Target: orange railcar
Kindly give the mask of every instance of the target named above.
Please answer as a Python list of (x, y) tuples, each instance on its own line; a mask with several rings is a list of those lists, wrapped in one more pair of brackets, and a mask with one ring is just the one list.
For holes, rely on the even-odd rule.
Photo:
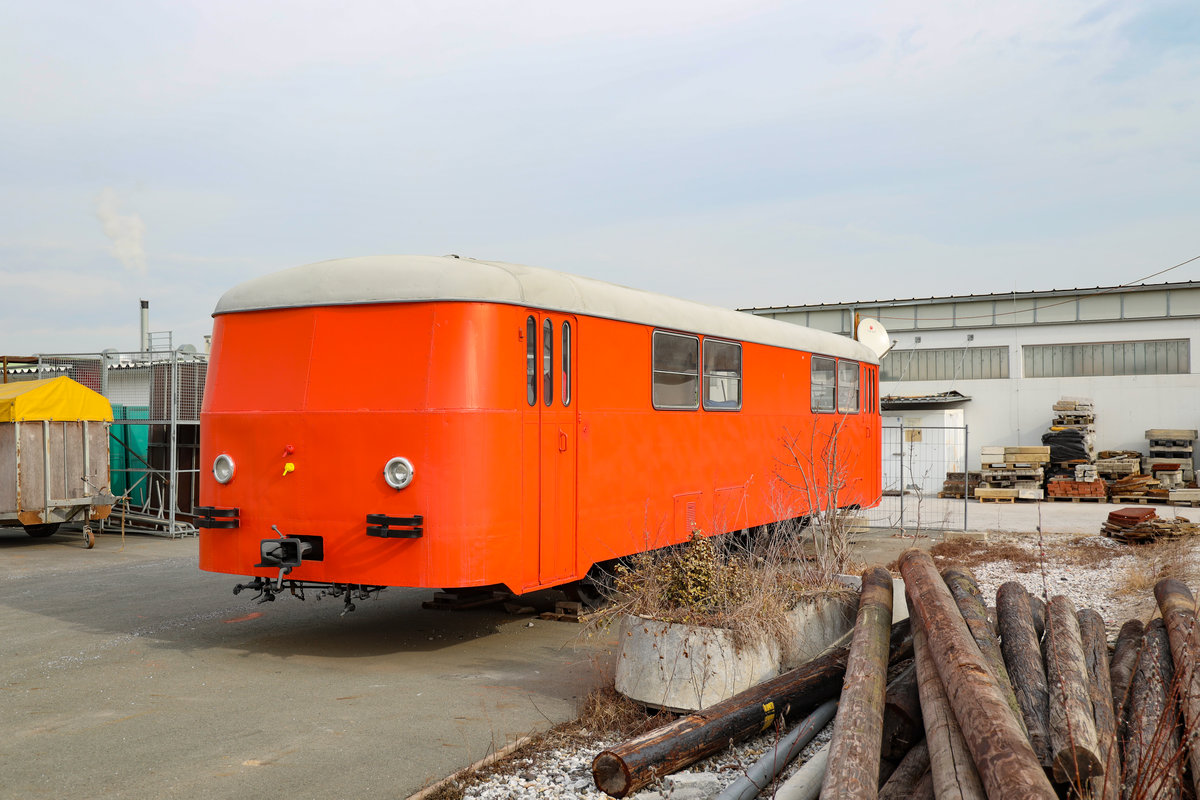
[(200, 568), (256, 578), (252, 586), (269, 594), (284, 587), (469, 587), (502, 584), (519, 593), (580, 579), (597, 563), (686, 540), (694, 530), (715, 534), (807, 515), (823, 504), (873, 506), (881, 495), (877, 358), (868, 348), (846, 337), (542, 269), (470, 259), (404, 256), (349, 259), (317, 263), (249, 281), (225, 293), (217, 307), (201, 425), (201, 459), (214, 469), (201, 477)]

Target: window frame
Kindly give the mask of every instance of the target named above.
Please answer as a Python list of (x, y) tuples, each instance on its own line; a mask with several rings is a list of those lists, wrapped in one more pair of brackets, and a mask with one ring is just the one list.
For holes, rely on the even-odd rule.
[[(653, 408), (657, 410), (680, 411), (694, 411), (700, 408), (702, 369), (700, 339), (697, 335), (654, 329), (652, 333), (651, 362), (651, 403)], [(682, 372), (658, 368), (658, 347), (661, 336), (665, 340), (669, 338), (691, 340), (695, 359), (695, 372)], [(659, 384), (657, 378), (659, 374), (668, 375), (680, 375), (694, 378), (694, 402), (690, 405), (660, 404), (656, 395)]]
[[(811, 359), (809, 378), (810, 378), (810, 411), (815, 414), (837, 413), (837, 396), (838, 358), (820, 355), (813, 352)], [(817, 384), (814, 378), (818, 361), (832, 363), (832, 391), (830, 395), (830, 404), (828, 408), (818, 408), (817, 403)]]
[[(736, 412), (742, 410), (744, 399), (744, 350), (741, 342), (717, 338), (704, 337), (701, 352), (701, 380), (702, 406), (705, 411), (728, 412)], [(737, 350), (737, 369), (735, 375), (713, 372), (714, 380), (733, 381), (737, 388), (737, 398), (735, 402), (710, 400), (710, 391), (708, 363), (708, 350), (710, 343), (715, 347), (731, 347)]]
[[(836, 412), (843, 414), (858, 414), (862, 399), (862, 393), (861, 389), (862, 363), (854, 360), (838, 358), (837, 363), (837, 372), (835, 388), (836, 406)], [(852, 406), (847, 407), (842, 406), (843, 365), (853, 367), (855, 383), (855, 395)]]
[(541, 377), (543, 392), (543, 403), (547, 408), (553, 405), (554, 386), (554, 337), (555, 327), (551, 318), (545, 317), (542, 326)]
[(570, 320), (563, 320), (561, 327), (561, 345), (562, 349), (561, 362), (562, 383), (560, 397), (562, 407), (569, 407), (572, 400), (571, 383), (572, 374), (571, 351), (571, 340), (572, 332)]
[(536, 317), (531, 314), (527, 316), (525, 332), (526, 336), (526, 372), (527, 406), (536, 408), (537, 402), (537, 393), (539, 378), (538, 339), (538, 327)]

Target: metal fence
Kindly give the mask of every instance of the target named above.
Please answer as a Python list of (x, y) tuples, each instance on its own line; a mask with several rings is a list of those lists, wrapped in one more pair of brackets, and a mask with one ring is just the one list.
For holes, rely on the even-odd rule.
[(189, 519), (199, 496), (199, 421), (208, 357), (185, 348), (145, 351), (39, 355), (37, 364), (9, 376), (9, 380), (49, 378), (65, 375), (104, 395), (113, 406), (114, 421), (110, 431), (110, 475), (113, 493), (119, 500), (107, 525), (120, 524), (171, 537), (197, 534)]
[(902, 424), (884, 426), (882, 432), (883, 497), (877, 508), (863, 509), (862, 516), (869, 527), (894, 529), (908, 533), (967, 529), (967, 471), (968, 427), (906, 426)]

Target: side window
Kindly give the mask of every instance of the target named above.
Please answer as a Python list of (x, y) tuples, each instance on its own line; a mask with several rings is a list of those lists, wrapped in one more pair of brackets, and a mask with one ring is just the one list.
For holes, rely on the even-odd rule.
[(569, 322), (565, 321), (562, 324), (562, 380), (561, 401), (564, 407), (571, 403), (571, 328)]
[(813, 356), (811, 367), (811, 410), (815, 412), (831, 412), (835, 410), (836, 370), (836, 363), (834, 359), (817, 356)]
[(554, 384), (553, 377), (553, 340), (554, 326), (550, 319), (545, 319), (543, 326), (543, 401), (546, 406), (552, 405)]
[(706, 339), (703, 346), (704, 360), (704, 398), (703, 402), (705, 410), (739, 410), (742, 402), (741, 388), (742, 384), (742, 345), (735, 343)]
[(529, 406), (535, 406), (537, 399), (537, 330), (536, 319), (532, 316), (528, 316), (526, 324), (526, 330), (527, 384), (527, 402)]
[(656, 409), (697, 409), (699, 405), (699, 341), (697, 337), (656, 331), (653, 335), (652, 352), (652, 402)]
[(860, 366), (858, 362), (841, 359), (838, 363), (838, 381), (837, 385), (838, 411), (842, 413), (858, 413), (860, 400), (859, 396), (860, 382), (859, 384)]

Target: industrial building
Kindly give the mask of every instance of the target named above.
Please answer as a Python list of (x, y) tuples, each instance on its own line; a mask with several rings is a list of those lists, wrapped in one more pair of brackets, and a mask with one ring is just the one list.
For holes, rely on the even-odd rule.
[(1096, 449), (1147, 451), (1146, 430), (1157, 428), (1200, 428), (1199, 379), (1190, 358), (1200, 331), (1200, 281), (1155, 284), (755, 308), (744, 311), (850, 336), (858, 319), (875, 317), (886, 327), (894, 346), (881, 361), (881, 393), (886, 425), (967, 427), (968, 436), (960, 451), (970, 470), (978, 467), (980, 445), (1038, 445), (1052, 422), (1052, 405), (1063, 397), (1082, 397), (1094, 400)]

